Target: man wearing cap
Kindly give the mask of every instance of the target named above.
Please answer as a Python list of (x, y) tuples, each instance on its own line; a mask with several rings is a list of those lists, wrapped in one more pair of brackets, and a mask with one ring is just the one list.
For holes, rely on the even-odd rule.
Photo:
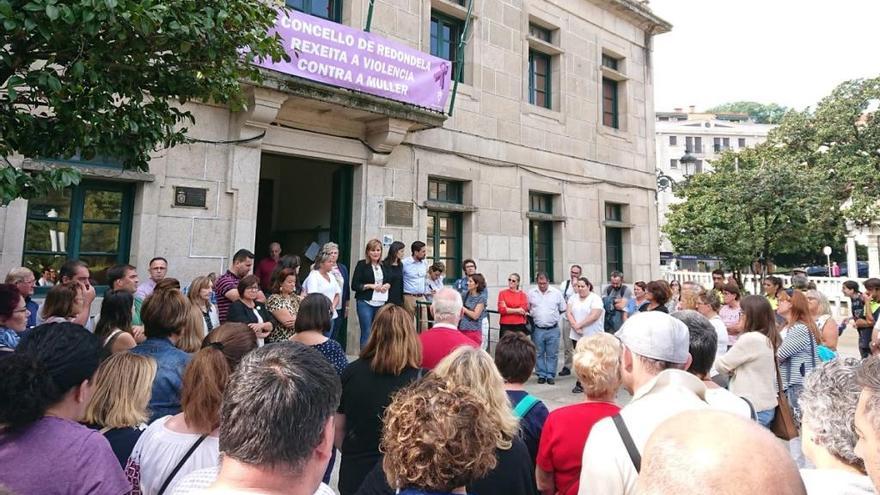
[[(592, 428), (583, 452), (579, 494), (633, 494), (638, 476), (637, 463), (648, 439), (656, 427), (665, 420), (681, 411), (710, 408), (705, 401), (706, 388), (701, 380), (685, 371), (692, 361), (689, 352), (690, 338), (688, 327), (682, 322), (662, 312), (637, 313), (626, 320), (617, 335), (622, 343), (621, 356), (622, 384), (633, 396), (631, 402), (621, 410), (617, 421), (613, 418), (604, 418)], [(627, 442), (631, 443), (633, 449), (626, 448)]]

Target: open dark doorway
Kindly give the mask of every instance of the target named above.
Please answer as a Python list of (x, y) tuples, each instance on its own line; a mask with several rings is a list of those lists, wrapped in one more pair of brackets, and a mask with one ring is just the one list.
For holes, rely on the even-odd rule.
[[(281, 244), (283, 254), (294, 254), (300, 256), (302, 264), (299, 276), (300, 282), (306, 277), (313, 261), (306, 255), (313, 244), (320, 246), (329, 241), (337, 243), (340, 249), (339, 262), (352, 269), (349, 265), (351, 251), (353, 166), (344, 164), (264, 153), (261, 160), (260, 193), (258, 204), (255, 248), (258, 259), (267, 256), (269, 243), (275, 241)], [(346, 320), (335, 338), (345, 347), (346, 343)]]

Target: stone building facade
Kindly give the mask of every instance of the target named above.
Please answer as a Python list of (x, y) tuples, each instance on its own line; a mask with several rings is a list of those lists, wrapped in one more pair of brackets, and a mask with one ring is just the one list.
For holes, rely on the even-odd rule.
[[(567, 278), (569, 264), (580, 263), (589, 279), (600, 284), (612, 269), (623, 269), (628, 280), (656, 278), (658, 265), (652, 61), (652, 37), (670, 30), (671, 25), (653, 14), (645, 2), (630, 0), (475, 0), (470, 40), (464, 51), (464, 70), (452, 117), (400, 103), (267, 71), (263, 85), (246, 88), (251, 104), (244, 113), (209, 104), (189, 105), (197, 121), (188, 132), (197, 142), (154, 153), (149, 174), (121, 171), (111, 163), (79, 163), (87, 180), (78, 187), (52, 197), (29, 202), (17, 201), (0, 211), (0, 267), (58, 265), (68, 256), (82, 257), (99, 269), (120, 260), (138, 266), (144, 278), (148, 261), (156, 255), (169, 259), (169, 273), (186, 283), (197, 274), (225, 271), (235, 250), (248, 247), (263, 257), (270, 241), (280, 240), (286, 253), (303, 254), (312, 242), (337, 241), (342, 247), (342, 261), (353, 267), (369, 239), (428, 241), (430, 258), (447, 262), (447, 281), (458, 277), (462, 258), (474, 258), (490, 286), (490, 309), (510, 272), (520, 272), (525, 283), (538, 270), (550, 272), (555, 283)], [(441, 56), (451, 55), (449, 41), (462, 26), (467, 6), (446, 0), (376, 0), (371, 32)], [(294, 6), (350, 26), (364, 26), (368, 1), (300, 1)], [(55, 164), (18, 159), (23, 167), (47, 167)], [(352, 324), (348, 342), (356, 342), (356, 325)]]

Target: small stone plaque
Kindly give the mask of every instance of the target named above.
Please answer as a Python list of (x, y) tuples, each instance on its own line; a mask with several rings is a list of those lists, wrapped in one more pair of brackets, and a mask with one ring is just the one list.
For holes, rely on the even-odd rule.
[(206, 208), (207, 188), (202, 188), (186, 187), (174, 186), (174, 206), (181, 207), (191, 207)]
[(408, 202), (391, 200), (385, 200), (385, 224), (390, 226), (413, 227), (413, 223), (414, 219), (412, 203)]

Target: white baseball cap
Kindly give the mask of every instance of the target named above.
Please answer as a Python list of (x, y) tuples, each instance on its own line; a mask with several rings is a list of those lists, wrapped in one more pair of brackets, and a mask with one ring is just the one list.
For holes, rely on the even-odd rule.
[(638, 313), (628, 318), (616, 334), (620, 341), (625, 345), (635, 354), (648, 358), (678, 364), (683, 364), (687, 362), (689, 355), (690, 337), (688, 327), (681, 321), (663, 312), (656, 311)]

